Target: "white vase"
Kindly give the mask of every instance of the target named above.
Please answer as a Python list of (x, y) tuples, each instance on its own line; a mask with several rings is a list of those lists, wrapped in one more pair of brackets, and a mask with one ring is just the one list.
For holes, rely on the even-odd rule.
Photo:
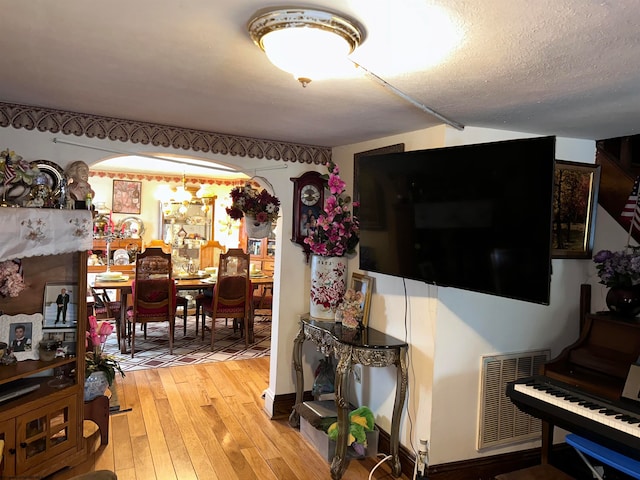
[(346, 290), (347, 262), (345, 257), (325, 257), (316, 255), (312, 255), (311, 260), (310, 317), (323, 321), (334, 321), (336, 309), (344, 296)]
[(104, 395), (109, 384), (105, 372), (98, 371), (92, 373), (85, 379), (84, 386), (84, 401), (90, 401), (99, 396)]
[(258, 222), (254, 215), (245, 214), (245, 220), (244, 224), (245, 232), (248, 238), (263, 238), (267, 237), (270, 233), (272, 226), (271, 222)]

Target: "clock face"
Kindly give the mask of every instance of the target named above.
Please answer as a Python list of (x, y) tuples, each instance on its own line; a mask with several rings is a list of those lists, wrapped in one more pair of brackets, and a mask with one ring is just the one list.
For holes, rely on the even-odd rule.
[(312, 206), (318, 203), (320, 196), (320, 192), (318, 188), (314, 185), (306, 185), (302, 190), (300, 195), (300, 199), (303, 204), (307, 206)]
[(303, 242), (309, 234), (309, 228), (314, 224), (314, 220), (318, 218), (322, 210), (327, 182), (318, 171), (308, 171), (296, 178), (291, 178), (294, 184), (293, 189), (292, 241), (302, 246), (308, 259), (310, 252), (309, 246)]

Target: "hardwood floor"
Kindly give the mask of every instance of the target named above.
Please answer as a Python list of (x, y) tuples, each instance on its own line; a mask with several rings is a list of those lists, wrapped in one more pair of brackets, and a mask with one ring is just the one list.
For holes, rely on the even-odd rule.
[[(269, 361), (267, 357), (254, 359), (129, 372), (124, 379), (118, 379), (118, 394), (123, 412), (110, 415), (110, 443), (101, 448), (82, 465), (56, 473), (46, 480), (67, 480), (80, 473), (102, 469), (115, 471), (119, 480), (217, 480), (250, 479), (331, 480), (329, 465), (305, 439), (283, 419), (271, 420), (263, 410), (262, 392), (268, 387)], [(346, 480), (367, 479), (377, 459), (351, 461), (342, 479)], [(372, 479), (392, 479), (388, 462), (375, 469)]]

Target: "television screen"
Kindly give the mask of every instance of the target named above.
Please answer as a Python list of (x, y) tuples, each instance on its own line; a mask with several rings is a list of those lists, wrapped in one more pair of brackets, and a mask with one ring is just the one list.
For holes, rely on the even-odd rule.
[(359, 252), (360, 269), (424, 281), (441, 286), (454, 287), (548, 305), (550, 297), (552, 206), (555, 156), (555, 137), (534, 138), (361, 157), (355, 163), (355, 192), (361, 206), (356, 210), (361, 226)]

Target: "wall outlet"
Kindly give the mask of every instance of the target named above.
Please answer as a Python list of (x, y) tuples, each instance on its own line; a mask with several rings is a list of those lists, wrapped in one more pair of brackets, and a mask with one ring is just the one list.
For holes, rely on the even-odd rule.
[(353, 367), (353, 371), (355, 382), (361, 384), (362, 380), (362, 366), (360, 365), (354, 365)]

